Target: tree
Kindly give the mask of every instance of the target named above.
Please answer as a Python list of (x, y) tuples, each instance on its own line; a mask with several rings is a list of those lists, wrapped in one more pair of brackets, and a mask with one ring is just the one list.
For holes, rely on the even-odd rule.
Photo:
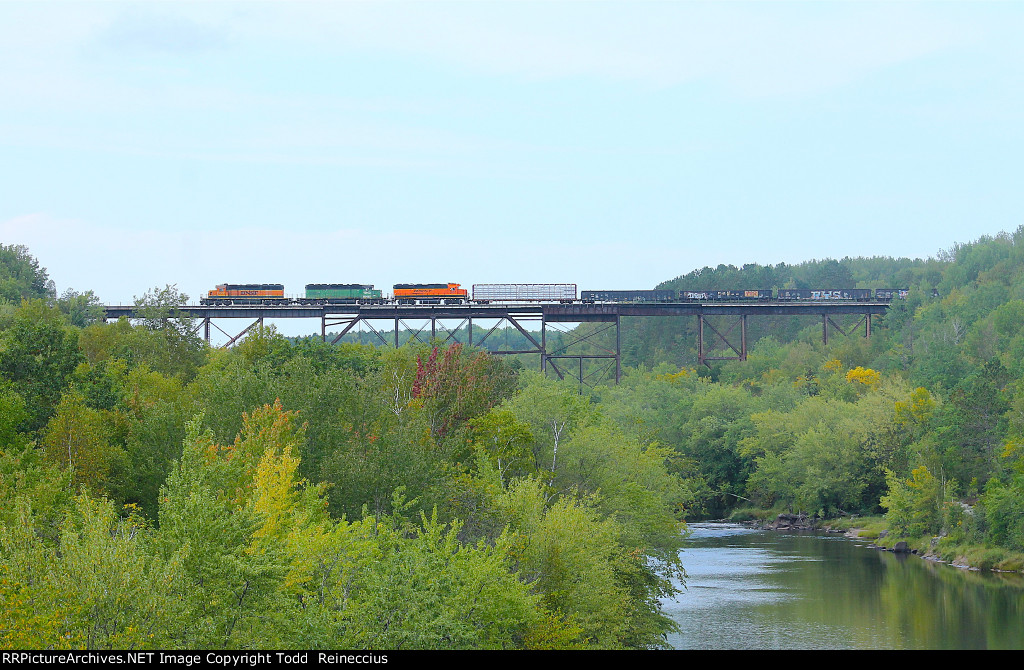
[(169, 560), (161, 560), (154, 553), (152, 528), (129, 508), (121, 519), (110, 502), (83, 495), (76, 497), (60, 527), (59, 539), (54, 545), (42, 539), (44, 532), (26, 497), (17, 499), (15, 522), (5, 524), (0, 539), (0, 599), (5, 605), (4, 626), (0, 627), (0, 647), (27, 649), (163, 649), (175, 644), (171, 633), (181, 624), (181, 556), (188, 549), (180, 547)]
[(89, 408), (80, 394), (72, 391), (64, 395), (56, 408), (56, 412), (43, 431), (41, 445), (49, 462), (59, 465), (68, 472), (70, 486), (76, 490), (84, 487), (94, 491), (109, 492), (109, 476), (112, 470), (125, 458), (123, 450), (110, 444), (106, 420), (102, 411)]
[(508, 570), (506, 563), (512, 540), (504, 534), (493, 543), (483, 541), (468, 545), (459, 542), (460, 523), (446, 525), (439, 522), (436, 513), (430, 516), (421, 515), (420, 525), (410, 533), (402, 533), (402, 525), (386, 519), (377, 527), (380, 556), (355, 577), (350, 604), (345, 614), (347, 638), (354, 647), (393, 649), (513, 649), (525, 646), (532, 633), (548, 623), (548, 613), (542, 609), (540, 597)]
[(1006, 370), (996, 358), (986, 363), (979, 371), (960, 382), (938, 412), (939, 427), (937, 431), (946, 473), (966, 485), (975, 479), (978, 485), (985, 483), (998, 463), (998, 448), (1001, 444), (1007, 427), (1005, 416), (1009, 408), (1004, 388), (1008, 378)]
[(833, 259), (827, 259), (822, 261), (813, 261), (801, 267), (801, 276), (797, 281), (797, 288), (809, 289), (830, 288), (851, 288), (854, 283), (852, 273), (847, 266)]
[(425, 361), (417, 355), (416, 363), (417, 367), (412, 389), (412, 398), (421, 400), (431, 418), (432, 429), (439, 438), (459, 428), (470, 418), (485, 411), (510, 395), (514, 387), (514, 375), (500, 360), (481, 351), (467, 352), (460, 343), (443, 350), (434, 345)]
[(40, 300), (23, 302), (15, 311), (9, 325), (0, 335), (0, 376), (12, 383), (13, 389), (24, 399), (27, 416), (24, 428), (30, 431), (41, 429), (52, 414), (75, 369), (84, 358), (78, 349), (78, 333), (68, 326), (59, 311)]
[(519, 479), (495, 501), (508, 517), (512, 536), (508, 551), (513, 569), (541, 596), (546, 609), (559, 615), (563, 625), (580, 628), (588, 645), (597, 648), (639, 648), (664, 646), (663, 634), (673, 626), (652, 600), (653, 592), (646, 589), (634, 590), (646, 558), (641, 551), (633, 552), (620, 544), (621, 526), (615, 519), (601, 517), (592, 504), (592, 498), (561, 497), (551, 505), (546, 504), (543, 484), (535, 479)]
[(532, 475), (536, 473), (530, 447), (535, 439), (528, 425), (516, 419), (515, 414), (508, 409), (495, 408), (470, 422), (474, 443), (493, 460), (502, 486), (507, 486), (510, 480), (515, 477)]
[(170, 375), (180, 375), (186, 380), (191, 379), (205, 360), (206, 348), (205, 342), (198, 336), (193, 318), (177, 308), (188, 303), (188, 295), (179, 292), (174, 285), (168, 285), (163, 289), (154, 289), (135, 301), (135, 317), (143, 328), (132, 331), (133, 337), (126, 338), (121, 347), (121, 354), (135, 361), (144, 361), (154, 370)]
[(29, 254), (27, 247), (20, 245), (0, 245), (0, 299), (19, 305), (23, 299), (51, 299), (56, 295), (54, 284), (49, 278), (46, 269), (40, 267), (37, 259)]
[[(596, 416), (596, 409), (586, 397), (580, 396), (572, 386), (532, 374), (523, 374), (523, 388), (504, 405), (515, 415), (517, 420), (528, 426), (534, 440), (531, 446), (532, 470), (554, 474), (558, 470), (559, 448), (575, 430), (593, 421)], [(549, 482), (553, 482), (548, 474)]]
[(205, 342), (194, 333), (188, 318), (172, 319), (164, 307), (141, 307), (141, 314), (158, 315), (144, 319), (135, 326), (124, 317), (113, 323), (94, 322), (81, 330), (81, 346), (83, 354), (93, 363), (113, 358), (125, 362), (129, 368), (144, 364), (151, 370), (170, 376), (180, 376), (184, 382), (193, 379), (206, 360), (208, 349)]
[(195, 410), (193, 394), (183, 386), (178, 377), (166, 377), (141, 365), (124, 372), (119, 391), (123, 396), (111, 418), (124, 449), (125, 471), (131, 475), (120, 480), (119, 498), (138, 505), (149, 518), (157, 518), (159, 489), (164, 485), (175, 461), (181, 460), (186, 425)]
[(82, 328), (93, 323), (103, 322), (105, 315), (101, 300), (90, 290), (80, 293), (68, 288), (56, 301), (57, 307), (65, 314), (72, 325)]
[[(202, 648), (283, 647), (297, 617), (298, 602), (288, 592), (286, 577), (290, 573), (289, 542), (283, 542), (288, 525), (277, 511), (283, 506), (286, 516), (294, 512), (292, 502), (304, 486), (293, 478), (295, 467), (292, 456), (303, 438), (301, 426), (295, 425), (294, 416), (277, 405), (263, 407), (245, 416), (242, 430), (232, 445), (217, 445), (209, 432), (202, 432), (198, 418), (189, 423), (182, 456), (161, 491), (159, 514), (161, 555), (167, 560), (183, 546), (188, 552), (180, 558), (188, 586), (183, 598), (186, 614), (177, 645)], [(297, 522), (295, 532), (300, 532), (302, 524)]]
[(179, 291), (175, 285), (169, 284), (162, 289), (158, 287), (146, 292), (143, 296), (134, 298), (135, 318), (150, 330), (165, 330), (172, 329), (185, 334), (191, 332), (191, 317), (177, 308), (188, 303), (189, 296)]
[(899, 477), (891, 471), (887, 473), (888, 494), (881, 497), (881, 505), (887, 509), (885, 517), (891, 531), (899, 536), (918, 537), (927, 534), (936, 534), (941, 530), (942, 508), (944, 497), (942, 482), (934, 477), (926, 466), (919, 466), (912, 471), (909, 480)]

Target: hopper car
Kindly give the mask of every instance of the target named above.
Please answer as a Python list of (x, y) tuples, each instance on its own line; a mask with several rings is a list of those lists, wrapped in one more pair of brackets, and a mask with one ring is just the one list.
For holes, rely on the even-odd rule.
[(603, 302), (675, 302), (678, 298), (676, 290), (619, 290), (581, 291), (581, 299), (584, 303)]
[(871, 289), (779, 289), (778, 294), (778, 300), (783, 301), (864, 301), (871, 299)]
[(909, 290), (907, 289), (875, 289), (875, 295), (876, 299), (883, 300), (904, 299), (908, 296)]
[(682, 302), (702, 301), (758, 301), (771, 300), (773, 296), (772, 289), (744, 289), (742, 290), (726, 290), (692, 291), (683, 290), (679, 292), (679, 297)]

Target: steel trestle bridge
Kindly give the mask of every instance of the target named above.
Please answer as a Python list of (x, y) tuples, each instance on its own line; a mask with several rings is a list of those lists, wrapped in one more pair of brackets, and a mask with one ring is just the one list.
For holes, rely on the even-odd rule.
[[(506, 303), (443, 305), (361, 305), (357, 304), (293, 305), (180, 306), (176, 311), (197, 321), (196, 334), (201, 330), (208, 343), (213, 327), (228, 338), (225, 347), (233, 345), (266, 319), (319, 319), (321, 336), (326, 342), (329, 328), (334, 328), (332, 343), (338, 342), (357, 327), (366, 326), (384, 346), (398, 346), (412, 342), (426, 343), (435, 339), (459, 343), (458, 334), (465, 327), (465, 345), (480, 346), (502, 325), (514, 327), (533, 347), (528, 349), (490, 350), (495, 355), (532, 354), (540, 356), (540, 370), (545, 373), (549, 367), (563, 380), (568, 372), (567, 361), (577, 361), (581, 387), (584, 360), (605, 360), (614, 364), (614, 378), (617, 384), (621, 376), (621, 318), (626, 317), (696, 317), (698, 363), (710, 367), (710, 360), (747, 360), (747, 321), (749, 316), (813, 316), (821, 318), (823, 341), (827, 344), (831, 330), (848, 336), (862, 331), (866, 338), (871, 336), (872, 317), (887, 312), (890, 301), (848, 301), (797, 301), (636, 303)], [(605, 323), (604, 327), (580, 336), (577, 340), (550, 348), (547, 336), (549, 324)], [(595, 336), (614, 328), (615, 350), (599, 347), (596, 353), (570, 354), (566, 350), (573, 345), (591, 341)], [(105, 306), (105, 319), (138, 318), (135, 306)], [(214, 322), (223, 319), (252, 321), (233, 336)], [(495, 322), (483, 337), (473, 340), (473, 320)], [(840, 325), (843, 315), (853, 315), (857, 320), (851, 325)], [(731, 355), (716, 356), (711, 353), (724, 350)], [(392, 333), (379, 324), (393, 327)]]

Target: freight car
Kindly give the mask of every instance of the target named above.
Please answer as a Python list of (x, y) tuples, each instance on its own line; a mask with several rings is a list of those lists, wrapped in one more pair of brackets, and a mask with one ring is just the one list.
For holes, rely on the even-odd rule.
[(871, 300), (871, 289), (779, 289), (778, 294), (778, 301), (864, 301)]
[(577, 297), (577, 284), (473, 284), (472, 293), (473, 302), (480, 304), (487, 304), (491, 302), (528, 302), (557, 301), (561, 303), (573, 303)]
[(772, 299), (773, 293), (771, 289), (746, 289), (740, 290), (680, 291), (679, 297), (681, 301), (689, 302), (702, 301), (766, 301)]
[(393, 289), (393, 298), (396, 303), (401, 304), (461, 304), (468, 300), (468, 291), (464, 289), (457, 283), (438, 283), (436, 284), (394, 284)]
[(284, 294), (284, 284), (219, 284), (215, 289), (208, 292), (207, 296), (201, 299), (201, 305), (262, 305), (287, 304), (288, 301)]
[(592, 291), (582, 291), (581, 299), (584, 303), (605, 302), (674, 302), (678, 300), (677, 292), (673, 290), (614, 290)]
[(306, 284), (305, 289), (305, 297), (299, 300), (299, 304), (380, 304), (385, 301), (381, 290), (375, 290), (373, 285), (353, 284)]
[(875, 289), (875, 298), (878, 300), (906, 299), (909, 293), (909, 289)]

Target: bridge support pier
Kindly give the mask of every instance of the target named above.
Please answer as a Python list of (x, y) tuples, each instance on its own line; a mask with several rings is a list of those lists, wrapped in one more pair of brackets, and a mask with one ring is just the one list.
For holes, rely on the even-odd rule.
[(864, 327), (864, 338), (870, 338), (871, 334), (871, 326), (872, 316), (870, 312), (865, 312), (853, 325), (846, 328), (842, 327), (833, 320), (829, 314), (822, 314), (822, 336), (823, 344), (828, 344), (829, 338), (829, 326), (843, 335), (849, 338), (863, 323)]
[[(549, 366), (561, 380), (570, 376), (578, 382), (581, 395), (584, 386), (593, 387), (610, 372), (615, 384), (621, 381), (621, 317), (617, 311), (612, 314), (603, 314), (596, 317), (584, 318), (561, 315), (557, 316), (545, 314), (542, 319), (541, 328), (541, 369), (545, 374)], [(596, 322), (605, 324), (550, 351), (547, 347), (547, 328), (550, 323), (584, 323)], [(598, 345), (593, 339), (612, 328), (615, 329), (614, 350)], [(584, 361), (605, 361), (610, 363), (587, 373), (584, 368)], [(571, 359), (577, 363), (572, 373), (559, 362)], [(585, 352), (579, 350), (584, 343), (589, 346)], [(576, 347), (576, 354), (569, 351), (571, 347)]]
[[(721, 360), (730, 360), (747, 361), (747, 314), (740, 314), (735, 322), (723, 333), (708, 320), (708, 315), (702, 312), (697, 314), (698, 320), (698, 364), (702, 364), (709, 368), (712, 367), (708, 361)], [(705, 327), (711, 330), (721, 342), (735, 352), (736, 356), (708, 356), (709, 350), (705, 348), (706, 343), (705, 334)], [(728, 337), (738, 324), (740, 328), (740, 344), (739, 348), (729, 341)]]

